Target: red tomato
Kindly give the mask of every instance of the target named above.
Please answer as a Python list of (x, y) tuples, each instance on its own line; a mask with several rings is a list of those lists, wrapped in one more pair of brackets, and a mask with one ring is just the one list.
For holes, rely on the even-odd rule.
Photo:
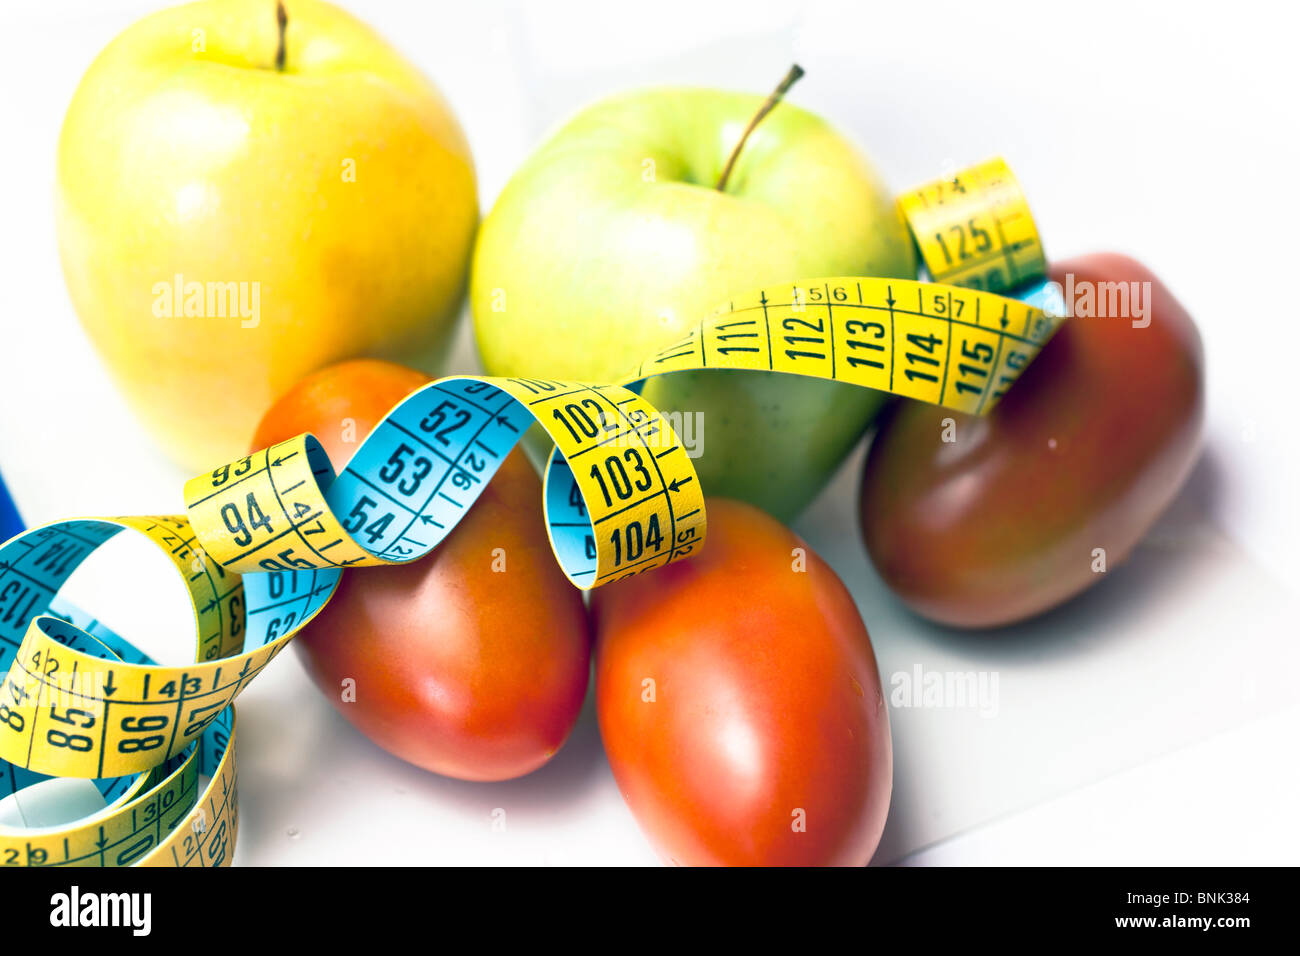
[(252, 450), (260, 450), (304, 432), (312, 432), (321, 443), (336, 470), (341, 470), (365, 438), (392, 408), (409, 394), (429, 382), (430, 378), (422, 372), (386, 361), (374, 359), (357, 359), (338, 363), (309, 375), (278, 399), (259, 424), (252, 442)]
[[(1074, 317), (1066, 321), (990, 416), (978, 418), (915, 402), (901, 403), (883, 423), (870, 450), (862, 481), (860, 517), (866, 547), (881, 577), (912, 609), (933, 620), (966, 628), (1009, 624), (1049, 609), (1093, 584), (1122, 562), (1178, 492), (1196, 460), (1204, 411), (1202, 344), (1190, 316), (1151, 272), (1127, 257), (1103, 253), (1061, 263), (1051, 271), (1059, 283), (1072, 273), (1074, 288), (1106, 289), (1103, 283), (1149, 283), (1148, 327), (1134, 327), (1131, 317)], [(952, 442), (945, 441), (944, 419), (953, 419)]]
[(794, 534), (757, 508), (738, 502), (712, 498), (708, 503), (708, 540), (698, 556), (595, 590), (592, 603), (597, 632), (596, 683), (600, 729), (615, 778), (631, 810), (660, 853), (671, 862), (692, 865), (862, 865), (870, 859), (882, 832), (890, 798), (892, 762), (887, 712), (868, 635), (851, 596), (833, 571)]
[[(330, 602), (293, 643), (313, 680), (335, 707), (370, 739), (398, 757), (434, 772), (467, 780), (504, 780), (537, 770), (558, 751), (573, 727), (586, 694), (589, 672), (589, 628), (581, 593), (566, 580), (551, 551), (543, 517), (541, 482), (521, 451), (512, 451), (469, 512), (432, 554), (408, 565), (348, 570)], [(403, 369), (389, 377), (370, 369), (358, 376), (355, 363), (345, 363), (307, 379), (310, 395), (320, 402), (321, 420), (312, 421), (309, 398), (291, 392), (268, 413), (257, 432), (262, 446), (308, 430), (325, 440), (345, 417), (371, 428), (419, 374)], [(355, 680), (355, 702), (343, 700), (343, 680)]]

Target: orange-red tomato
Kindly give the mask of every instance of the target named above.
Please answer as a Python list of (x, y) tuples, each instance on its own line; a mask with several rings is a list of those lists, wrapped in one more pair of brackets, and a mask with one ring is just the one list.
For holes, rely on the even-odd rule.
[(615, 778), (632, 812), (663, 857), (687, 865), (859, 865), (868, 862), (882, 833), (891, 791), (892, 761), (887, 711), (868, 634), (851, 596), (833, 571), (792, 532), (753, 506), (722, 499), (708, 500), (709, 538), (700, 553), (671, 565), (599, 588), (591, 600), (597, 633), (596, 682), (600, 729)]
[(883, 423), (870, 450), (861, 486), (860, 517), (866, 547), (880, 576), (915, 611), (936, 621), (968, 628), (1012, 623), (1051, 608), (1088, 587), (1122, 562), (1174, 497), (1196, 461), (1204, 409), (1202, 346), (1191, 317), (1149, 270), (1127, 257), (1105, 253), (1063, 262), (1052, 269), (1053, 279), (1078, 289), (1101, 290), (1110, 303), (1109, 283), (1135, 283), (1139, 294), (1149, 287), (1149, 325), (1135, 328), (1132, 317), (1074, 317), (1066, 321), (990, 416), (978, 418), (915, 402), (901, 403)]
[(277, 400), (258, 425), (251, 448), (258, 450), (305, 432), (312, 432), (321, 443), (336, 470), (341, 470), (368, 434), (397, 403), (431, 379), (423, 372), (390, 362), (376, 359), (355, 359), (329, 366), (304, 378)]
[[(503, 780), (526, 774), (547, 762), (559, 750), (576, 721), (588, 685), (590, 638), (582, 594), (565, 579), (552, 554), (543, 518), (540, 480), (521, 451), (512, 451), (469, 512), (431, 555), (407, 565), (347, 570), (335, 595), (293, 643), (314, 681), (336, 708), (375, 743), (409, 762), (442, 774), (468, 780)], [(308, 397), (292, 393), (270, 410), (257, 431), (263, 445), (309, 430), (325, 441), (343, 418), (356, 420), (360, 439), (413, 384), (418, 387), (425, 377), (401, 368), (390, 377), (352, 361), (307, 379)], [(355, 701), (344, 699), (344, 680), (355, 681)], [(311, 419), (312, 401), (319, 402), (320, 420)], [(344, 444), (345, 460), (355, 448)]]

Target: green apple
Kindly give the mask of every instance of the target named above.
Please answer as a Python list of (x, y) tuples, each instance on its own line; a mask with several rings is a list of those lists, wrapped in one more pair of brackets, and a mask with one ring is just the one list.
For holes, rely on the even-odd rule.
[[(733, 295), (808, 277), (836, 275), (916, 276), (913, 244), (892, 198), (860, 151), (821, 118), (782, 102), (748, 135), (722, 192), (716, 186), (741, 136), (764, 103), (764, 97), (700, 89), (660, 88), (619, 95), (590, 106), (557, 131), (513, 176), (480, 228), (470, 277), (477, 344), (490, 374), (607, 382), (618, 379)], [(711, 370), (664, 375), (648, 381), (643, 394), (662, 412), (698, 414), (701, 456), (694, 460), (706, 493), (742, 498), (788, 520), (812, 499), (882, 405), (884, 395), (852, 386), (774, 373)]]
[(279, 18), (274, 0), (209, 0), (162, 11), (128, 28), (99, 55), (81, 82), (62, 125), (57, 168), (57, 229), (66, 282), (81, 321), (134, 409), (174, 457), (197, 472), (243, 455), (258, 421), (272, 401), (309, 372), (342, 359), (368, 355), (428, 366), (436, 361), (460, 312), (478, 215), (475, 175), (467, 141), (446, 103), (429, 81), (365, 25), (335, 7), (315, 0), (286, 0)]

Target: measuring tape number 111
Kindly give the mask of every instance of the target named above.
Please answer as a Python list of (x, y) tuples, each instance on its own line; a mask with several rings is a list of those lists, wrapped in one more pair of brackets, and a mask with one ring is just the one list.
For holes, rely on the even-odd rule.
[[(554, 443), (544, 480), (545, 517), (556, 558), (575, 587), (590, 588), (688, 556), (705, 541), (705, 498), (689, 458), (666, 420), (638, 392), (648, 377), (704, 368), (774, 371), (846, 382), (977, 414), (988, 413), (1054, 331), (1061, 309), (1053, 308), (1041, 244), (1021, 190), (1002, 160), (993, 160), (904, 194), (898, 202), (932, 281), (854, 276), (799, 279), (738, 295), (615, 384), (456, 375), (433, 382), (396, 405), (337, 476), (315, 437), (301, 435), (187, 481), (184, 516), (67, 520), (26, 531), (0, 547), (0, 792), (11, 812), (0, 815), (0, 863), (7, 865), (224, 865), (231, 861), (238, 821), (233, 700), (329, 600), (344, 568), (411, 562), (429, 553), (458, 522), (529, 425), (540, 423)], [(63, 584), (92, 552), (124, 529), (144, 536), (168, 555), (189, 593), (194, 616), (194, 664), (159, 666), (104, 625), (59, 597)], [(32, 794), (51, 777), (87, 779), (104, 807), (72, 822), (41, 823)]]

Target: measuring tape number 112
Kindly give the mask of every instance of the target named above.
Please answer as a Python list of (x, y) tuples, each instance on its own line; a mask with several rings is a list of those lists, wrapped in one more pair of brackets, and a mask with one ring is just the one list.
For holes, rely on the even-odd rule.
[[(556, 557), (574, 586), (590, 588), (688, 556), (705, 541), (705, 496), (680, 440), (638, 389), (651, 376), (704, 368), (774, 371), (846, 382), (977, 414), (989, 412), (1055, 330), (1061, 310), (1053, 307), (1041, 243), (1020, 188), (1002, 160), (993, 160), (904, 194), (898, 202), (932, 281), (854, 276), (799, 279), (738, 295), (615, 384), (456, 375), (433, 382), (396, 405), (337, 476), (316, 438), (304, 434), (187, 481), (184, 516), (67, 520), (14, 536), (0, 550), (0, 793), (12, 811), (0, 817), (0, 863), (7, 865), (225, 865), (231, 861), (238, 821), (233, 701), (331, 597), (344, 568), (411, 562), (429, 553), (458, 522), (529, 425), (540, 423), (555, 444), (544, 477), (545, 516)], [(123, 530), (143, 535), (168, 555), (188, 591), (194, 613), (194, 664), (159, 666), (97, 620), (59, 598), (60, 588), (91, 553)], [(30, 794), (53, 777), (86, 779), (105, 806), (73, 822), (41, 823)]]

